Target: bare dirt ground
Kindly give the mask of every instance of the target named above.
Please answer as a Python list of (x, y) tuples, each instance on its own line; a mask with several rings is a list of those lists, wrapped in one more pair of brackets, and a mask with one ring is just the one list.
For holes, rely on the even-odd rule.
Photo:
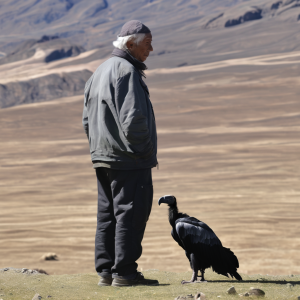
[[(154, 187), (155, 191), (152, 213), (148, 223), (143, 243), (143, 254), (138, 263), (141, 270), (154, 269), (169, 271), (190, 271), (188, 262), (183, 251), (172, 239), (167, 218), (167, 206), (158, 207), (157, 200), (161, 195), (172, 194), (176, 196), (181, 210), (207, 223), (219, 237), (225, 246), (231, 248), (240, 260), (240, 273), (300, 274), (300, 225), (299, 218), (300, 176), (300, 100), (299, 77), (300, 65), (298, 59), (292, 64), (284, 57), (281, 64), (251, 65), (248, 60), (246, 65), (220, 63), (220, 67), (178, 71), (150, 72), (147, 81), (156, 115), (159, 143), (159, 170), (153, 169)], [(37, 104), (31, 104), (0, 110), (0, 267), (15, 267), (42, 268), (52, 274), (88, 273), (94, 270), (93, 259), (97, 193), (95, 176), (89, 156), (88, 143), (81, 125), (81, 118), (83, 103), (82, 97), (75, 97)], [(38, 260), (45, 252), (54, 252), (59, 256), (59, 261), (47, 262)], [(276, 56), (276, 62), (282, 59)]]

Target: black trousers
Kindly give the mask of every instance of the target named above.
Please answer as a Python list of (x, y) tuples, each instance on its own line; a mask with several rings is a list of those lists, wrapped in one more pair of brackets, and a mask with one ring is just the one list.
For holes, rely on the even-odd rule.
[(141, 244), (143, 237), (147, 221), (151, 212), (153, 197), (153, 190), (151, 169), (131, 170), (117, 170), (105, 168), (97, 168), (96, 171), (98, 187), (98, 203), (97, 226), (95, 241), (95, 266), (98, 274), (105, 273), (110, 269), (112, 273), (116, 273), (120, 276), (125, 276), (136, 272), (138, 266), (136, 262), (142, 253), (142, 248)]

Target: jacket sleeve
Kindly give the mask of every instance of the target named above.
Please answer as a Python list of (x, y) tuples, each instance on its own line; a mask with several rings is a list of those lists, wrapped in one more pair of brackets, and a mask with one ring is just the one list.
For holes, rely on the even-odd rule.
[(83, 127), (88, 139), (89, 139), (89, 132), (88, 117), (87, 110), (86, 101), (84, 101), (84, 105), (83, 112), (82, 121)]
[(88, 114), (87, 108), (89, 97), (89, 93), (91, 86), (94, 75), (92, 75), (86, 83), (84, 93), (84, 103), (83, 112), (82, 121), (83, 127), (88, 139), (89, 139), (89, 131)]
[(134, 70), (121, 77), (117, 81), (115, 98), (117, 111), (119, 115), (119, 121), (126, 139), (129, 143), (129, 145), (135, 154), (143, 156), (151, 155), (153, 151), (153, 147), (148, 126), (147, 116), (149, 115), (148, 110), (147, 101), (144, 89), (142, 87), (140, 81), (140, 77)]

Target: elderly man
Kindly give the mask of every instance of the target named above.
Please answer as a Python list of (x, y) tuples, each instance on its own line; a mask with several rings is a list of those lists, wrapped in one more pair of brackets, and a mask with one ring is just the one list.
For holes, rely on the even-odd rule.
[(153, 50), (151, 43), (152, 39), (151, 30), (139, 21), (132, 20), (124, 24), (117, 39), (113, 44), (115, 48), (112, 53), (112, 57), (102, 63), (86, 83), (83, 116), (83, 126), (88, 137), (92, 162), (96, 172), (98, 188), (98, 203), (97, 226), (95, 241), (95, 265), (97, 273), (102, 277), (97, 285), (104, 286), (158, 285), (158, 281), (146, 279), (137, 270), (136, 260), (142, 255), (142, 241), (146, 225), (152, 206), (153, 192), (151, 168), (157, 166), (157, 140), (154, 114), (147, 87), (142, 78), (147, 67), (144, 62)]

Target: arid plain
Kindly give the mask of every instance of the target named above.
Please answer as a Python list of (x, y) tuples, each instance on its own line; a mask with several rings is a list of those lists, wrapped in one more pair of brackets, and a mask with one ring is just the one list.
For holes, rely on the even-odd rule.
[[(300, 274), (300, 268), (300, 167), (300, 52), (289, 53), (259, 56), (170, 69), (156, 69), (148, 71), (147, 80), (155, 112), (158, 131), (158, 151), (159, 169), (153, 169), (154, 187), (155, 192), (152, 211), (143, 242), (143, 254), (138, 262), (140, 270), (155, 269), (170, 271), (182, 271), (191, 270), (183, 250), (172, 240), (167, 215), (167, 206), (158, 206), (157, 201), (160, 196), (171, 193), (177, 197), (179, 209), (207, 223), (219, 237), (225, 246), (232, 249), (240, 261), (239, 273), (254, 274)], [(93, 272), (94, 242), (97, 192), (95, 174), (90, 161), (88, 143), (81, 124), (83, 96), (76, 96), (42, 103), (28, 104), (0, 110), (0, 237), (0, 267), (42, 268), (51, 274), (61, 274)], [(59, 261), (40, 261), (41, 256), (48, 252), (54, 252), (59, 256)], [(93, 72), (100, 61), (84, 66)]]

